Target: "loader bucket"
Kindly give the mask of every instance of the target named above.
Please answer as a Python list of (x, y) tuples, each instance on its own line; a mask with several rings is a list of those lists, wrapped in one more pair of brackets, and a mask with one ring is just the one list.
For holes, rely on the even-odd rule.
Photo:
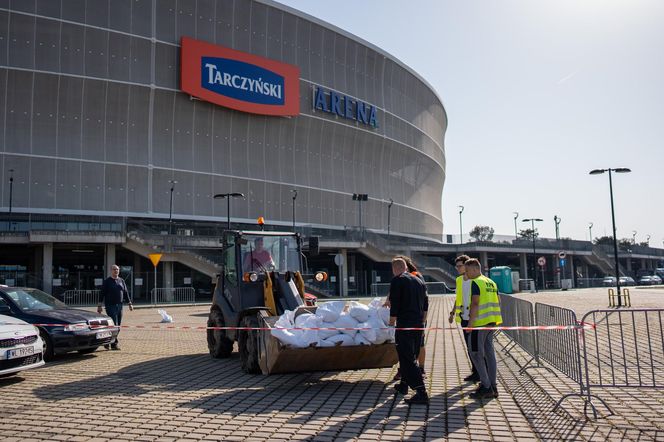
[[(287, 373), (321, 371), (338, 371), (393, 367), (398, 361), (395, 343), (387, 343), (375, 345), (295, 348), (285, 346), (277, 339), (271, 335), (270, 329), (260, 331), (258, 338), (259, 364), (263, 374)], [(278, 317), (268, 317), (264, 312), (259, 327), (272, 328)]]

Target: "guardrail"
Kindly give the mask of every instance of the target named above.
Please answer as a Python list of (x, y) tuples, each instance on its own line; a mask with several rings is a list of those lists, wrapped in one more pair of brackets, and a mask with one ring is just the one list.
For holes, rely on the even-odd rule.
[[(503, 325), (512, 327), (535, 326), (535, 318), (532, 302), (509, 295), (499, 294), (501, 313), (503, 320)], [(505, 346), (504, 351), (507, 352), (516, 345), (520, 345), (531, 357), (521, 370), (522, 372), (529, 368), (529, 364), (533, 361), (539, 366), (538, 342), (537, 337), (538, 330), (503, 330), (503, 333), (512, 341)]]
[[(425, 284), (427, 288), (427, 292), (429, 295), (448, 294), (456, 292), (448, 286), (442, 282), (427, 282)], [(371, 297), (380, 297), (387, 296), (389, 293), (390, 283), (372, 283), (371, 286)]]
[(152, 304), (179, 303), (189, 303), (194, 304), (196, 301), (196, 290), (192, 287), (175, 287), (173, 288), (155, 288), (151, 289), (151, 298)]
[(96, 289), (90, 290), (70, 289), (72, 290), (66, 290), (62, 295), (63, 302), (67, 305), (73, 307), (79, 307), (92, 306), (97, 305), (100, 297), (100, 290)]

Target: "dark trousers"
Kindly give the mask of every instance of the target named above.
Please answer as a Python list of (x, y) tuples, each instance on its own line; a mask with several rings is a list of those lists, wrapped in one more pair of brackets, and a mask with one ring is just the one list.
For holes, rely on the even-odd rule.
[[(470, 354), (470, 346), (468, 338), (471, 332), (472, 331), (469, 331), (463, 330), (464, 340), (466, 344), (467, 350), (471, 365), (472, 375), (478, 375), (477, 369), (473, 360)], [(464, 327), (468, 327), (468, 325), (469, 321), (461, 319), (461, 326)]]
[(473, 330), (468, 338), (471, 360), (473, 360), (477, 368), (482, 387), (487, 388), (495, 387), (497, 384), (497, 364), (493, 342), (493, 330)]
[[(105, 306), (106, 314), (112, 319), (116, 326), (121, 326), (123, 305), (121, 304), (111, 304)], [(113, 345), (117, 345), (118, 341), (117, 336)]]
[(417, 365), (417, 358), (421, 344), (423, 331), (397, 330), (395, 336), (396, 349), (398, 354), (401, 373), (401, 382), (413, 389), (424, 388), (424, 383), (420, 369)]

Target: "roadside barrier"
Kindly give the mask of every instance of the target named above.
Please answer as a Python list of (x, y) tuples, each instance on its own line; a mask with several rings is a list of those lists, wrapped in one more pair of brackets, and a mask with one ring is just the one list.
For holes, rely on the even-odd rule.
[(74, 307), (85, 306), (92, 306), (97, 305), (100, 295), (100, 290), (97, 289), (93, 290), (83, 290), (76, 289), (72, 290), (66, 290), (63, 294), (63, 301), (66, 305)]
[(513, 346), (518, 345), (532, 357), (524, 366), (520, 371), (522, 372), (529, 368), (529, 364), (534, 360), (537, 366), (540, 366), (537, 346), (538, 342), (537, 336), (538, 330), (536, 327), (532, 302), (509, 295), (499, 295), (500, 299), (501, 314), (503, 319), (503, 332), (511, 341), (505, 346), (504, 351), (509, 352)]
[(195, 304), (196, 292), (193, 287), (176, 287), (172, 288), (155, 288), (151, 289), (151, 299), (153, 305), (171, 303), (184, 303)]
[[(628, 288), (622, 288), (621, 291), (622, 292), (621, 296), (621, 300), (624, 304), (622, 306), (631, 307), (630, 292)], [(617, 307), (616, 300), (616, 293), (613, 288), (609, 288), (608, 291), (609, 303), (609, 307)]]

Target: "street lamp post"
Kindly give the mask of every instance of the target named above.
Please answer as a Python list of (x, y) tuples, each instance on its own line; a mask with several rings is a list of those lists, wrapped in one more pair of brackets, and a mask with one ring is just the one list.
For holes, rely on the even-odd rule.
[(533, 218), (529, 219), (523, 219), (522, 222), (531, 222), (532, 230), (533, 256), (532, 264), (533, 278), (536, 293), (538, 291), (537, 284), (536, 260), (536, 242), (535, 227), (534, 222), (543, 222), (543, 219), (537, 218)]
[(635, 244), (635, 237), (637, 233), (638, 232), (634, 230), (632, 233), (633, 240), (632, 238), (632, 244)]
[(213, 198), (215, 199), (224, 198), (227, 200), (227, 228), (229, 231), (231, 227), (230, 218), (230, 199), (239, 197), (240, 198), (245, 198), (244, 194), (240, 193), (223, 193), (219, 194), (215, 194)]
[(460, 223), (460, 243), (463, 244), (463, 237), (462, 218), (462, 214), (464, 210), (464, 206), (461, 205), (457, 207), (460, 207), (459, 215)]
[(515, 239), (519, 240), (518, 239), (517, 224), (517, 220), (519, 216), (519, 213), (517, 212), (513, 212), (515, 216), (514, 217), (514, 221), (515, 235)]
[(295, 206), (298, 193), (297, 189), (292, 189), (291, 191), (293, 195), (292, 198), (292, 216), (293, 232), (295, 232), (296, 226)]
[(170, 191), (170, 195), (169, 216), (169, 235), (173, 234), (172, 233), (172, 217), (173, 197), (174, 187), (177, 182), (176, 180), (169, 180), (170, 185), (171, 184)]
[(559, 235), (559, 225), (561, 221), (561, 218), (556, 215), (554, 215), (555, 231), (556, 239), (558, 242), (560, 238)]
[(649, 241), (651, 237), (652, 236), (648, 234), (647, 236), (646, 234), (646, 243), (649, 248)]
[(619, 269), (618, 250), (616, 232), (615, 215), (612, 186), (612, 172), (621, 173), (628, 173), (632, 171), (628, 168), (609, 168), (607, 169), (595, 169), (589, 172), (590, 175), (595, 175), (602, 174), (608, 171), (610, 190), (610, 196), (613, 232), (614, 255), (615, 265), (618, 308), (622, 306), (621, 299), (620, 274)]
[(388, 238), (390, 235), (390, 230), (391, 212), (391, 208), (393, 204), (393, 199), (391, 198), (388, 200), (390, 201), (387, 207), (388, 211), (387, 218), (387, 232)]
[(592, 243), (593, 239), (592, 238), (592, 228), (594, 224), (591, 222), (589, 222), (589, 227), (588, 225), (589, 231), (590, 242)]
[(10, 174), (9, 183), (10, 184), (9, 191), (9, 215), (11, 215), (12, 211), (13, 188), (13, 180), (14, 182), (13, 175), (14, 169), (9, 169)]

